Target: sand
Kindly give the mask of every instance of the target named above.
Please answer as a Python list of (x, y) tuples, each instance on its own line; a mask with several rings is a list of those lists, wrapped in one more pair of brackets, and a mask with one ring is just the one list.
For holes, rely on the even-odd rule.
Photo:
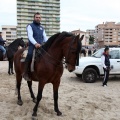
[[(66, 70), (64, 70), (64, 73), (61, 79), (61, 82), (59, 90), (59, 108), (63, 114), (59, 118), (56, 114), (53, 109), (53, 91), (52, 86), (51, 84), (47, 84), (44, 89), (43, 93), (43, 97), (40, 103), (38, 110), (38, 120), (120, 120), (120, 81), (118, 80), (110, 80), (108, 83), (108, 87), (101, 87), (102, 83), (99, 79), (96, 83), (88, 84), (90, 83), (85, 83), (74, 75), (73, 73), (70, 73)], [(22, 106), (18, 106), (17, 103), (17, 97), (15, 94), (15, 75), (8, 76), (7, 72), (7, 68), (8, 66), (7, 61), (2, 62), (1, 60), (0, 63), (0, 120), (31, 120), (31, 116), (33, 108), (35, 104), (33, 103), (29, 93), (26, 81), (23, 78), (21, 90), (21, 94), (23, 102), (24, 102)], [(36, 96), (37, 92), (37, 87), (38, 83), (37, 82), (33, 82), (33, 90)]]

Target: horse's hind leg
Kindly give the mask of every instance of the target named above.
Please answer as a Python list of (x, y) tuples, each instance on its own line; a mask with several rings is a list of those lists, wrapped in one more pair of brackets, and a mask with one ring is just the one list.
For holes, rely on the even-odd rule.
[(37, 101), (34, 95), (32, 88), (32, 81), (27, 81), (27, 82), (31, 96), (31, 98), (32, 98), (34, 103), (38, 102)]
[(53, 83), (53, 87), (54, 97), (54, 109), (58, 116), (62, 115), (62, 114), (59, 109), (58, 106), (58, 94), (59, 82), (57, 83)]
[(16, 81), (16, 87), (18, 91), (18, 99), (17, 104), (21, 106), (23, 103), (21, 97), (20, 90), (21, 86), (22, 76), (20, 74), (16, 74), (16, 79), (17, 83)]

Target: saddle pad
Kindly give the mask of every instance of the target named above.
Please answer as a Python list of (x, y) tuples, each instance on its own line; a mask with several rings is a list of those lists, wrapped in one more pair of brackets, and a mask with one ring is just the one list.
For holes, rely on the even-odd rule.
[(28, 51), (29, 50), (25, 50), (21, 56), (21, 60), (19, 61), (24, 62), (25, 62), (25, 59), (27, 55)]
[[(34, 60), (35, 56), (35, 49), (33, 52), (32, 61), (30, 67), (31, 72), (34, 72), (34, 64), (35, 58)], [(25, 58), (27, 57), (28, 50), (25, 50), (22, 55), (21, 58), (20, 62), (21, 60), (21, 62), (25, 62)]]

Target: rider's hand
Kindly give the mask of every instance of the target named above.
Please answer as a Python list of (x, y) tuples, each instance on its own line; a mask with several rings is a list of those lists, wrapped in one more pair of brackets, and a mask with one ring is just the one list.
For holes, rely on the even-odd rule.
[(36, 48), (40, 48), (41, 45), (37, 43), (35, 45)]

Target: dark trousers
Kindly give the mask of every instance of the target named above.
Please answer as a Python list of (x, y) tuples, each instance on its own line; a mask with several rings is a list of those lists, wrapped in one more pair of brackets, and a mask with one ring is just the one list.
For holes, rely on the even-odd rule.
[(25, 61), (27, 62), (32, 61), (33, 52), (35, 48), (35, 46), (31, 45), (28, 47), (28, 53)]
[(107, 84), (109, 77), (109, 69), (104, 69), (103, 67), (104, 72), (104, 76), (103, 85), (107, 85)]

